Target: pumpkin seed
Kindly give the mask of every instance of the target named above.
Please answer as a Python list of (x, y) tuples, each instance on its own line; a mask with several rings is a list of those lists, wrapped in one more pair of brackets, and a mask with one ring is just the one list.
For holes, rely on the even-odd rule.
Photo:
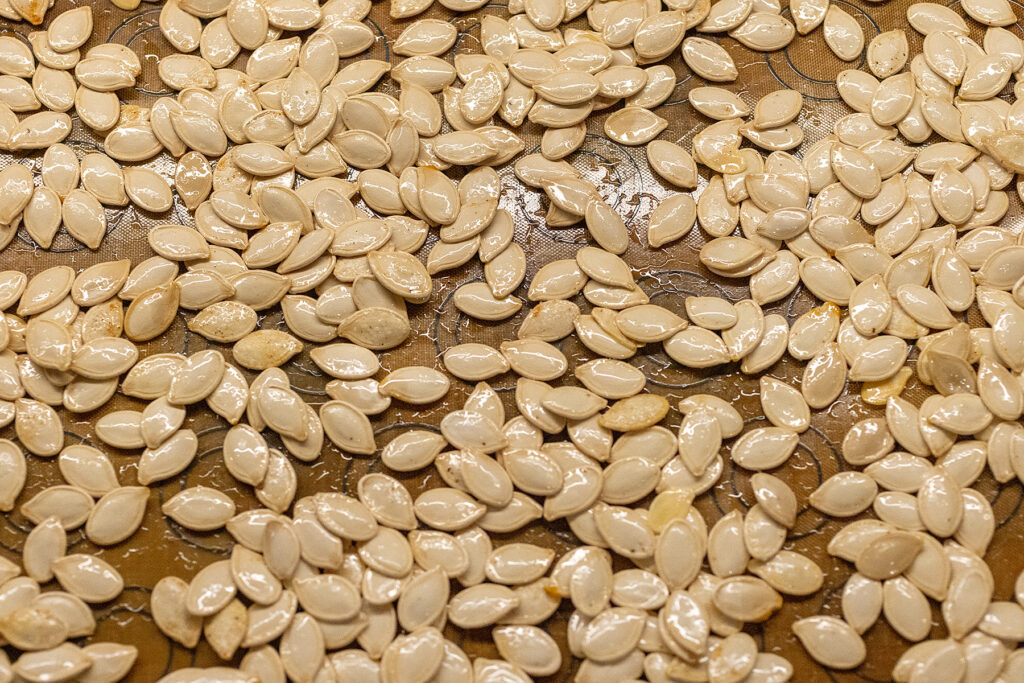
[(830, 5), (824, 16), (824, 37), (826, 43), (836, 56), (845, 61), (852, 61), (860, 56), (864, 48), (864, 34), (856, 20), (846, 12), (834, 5)]
[(694, 37), (688, 37), (683, 41), (682, 48), (683, 58), (689, 68), (706, 80), (714, 82), (730, 82), (735, 80), (739, 74), (731, 57), (718, 45), (706, 39)]
[(815, 616), (799, 620), (793, 624), (794, 633), (815, 660), (828, 667), (838, 669), (850, 669), (859, 665), (866, 658), (866, 648), (860, 636), (845, 622), (834, 617), (824, 616)]
[(102, 559), (84, 554), (71, 554), (55, 560), (51, 565), (54, 575), (65, 590), (86, 602), (93, 603), (106, 602), (118, 596), (125, 585), (119, 573)]
[(18, 676), (30, 681), (41, 681), (63, 676), (77, 676), (83, 673), (92, 666), (92, 661), (83, 650), (70, 643), (63, 643), (53, 648), (24, 654), (14, 663), (13, 670)]
[(503, 354), (492, 347), (483, 344), (467, 343), (451, 347), (444, 352), (443, 359), (446, 369), (452, 374), (465, 381), (481, 381), (507, 372), (511, 367), (508, 360)]
[(86, 534), (92, 542), (101, 545), (113, 545), (128, 539), (141, 526), (150, 491), (144, 487), (114, 487), (103, 495), (92, 510), (86, 523)]

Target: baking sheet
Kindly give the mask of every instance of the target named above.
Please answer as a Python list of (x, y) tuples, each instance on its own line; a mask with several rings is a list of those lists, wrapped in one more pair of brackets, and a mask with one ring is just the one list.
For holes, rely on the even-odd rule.
[[(160, 514), (160, 504), (181, 489), (202, 483), (228, 492), (242, 511), (260, 506), (248, 487), (238, 486), (221, 466), (220, 445), (227, 425), (206, 409), (191, 409), (186, 424), (200, 436), (198, 460), (180, 476), (155, 486), (143, 526), (129, 541), (111, 548), (95, 548), (79, 529), (69, 535), (69, 552), (95, 553), (120, 569), (127, 586), (121, 597), (97, 610), (98, 631), (83, 643), (112, 640), (138, 645), (141, 655), (128, 679), (151, 682), (167, 671), (187, 665), (214, 665), (218, 659), (203, 642), (194, 653), (170, 642), (157, 630), (147, 610), (151, 587), (168, 573), (188, 579), (209, 563), (228, 556), (232, 542), (226, 531), (194, 534)], [(653, 302), (681, 311), (685, 296), (706, 293), (736, 301), (750, 296), (744, 283), (715, 278), (698, 264), (697, 254), (706, 237), (696, 228), (684, 239), (656, 251), (646, 248), (646, 226), (651, 209), (673, 192), (651, 175), (642, 148), (627, 148), (603, 136), (603, 122), (610, 110), (590, 117), (585, 145), (569, 158), (623, 216), (632, 236), (625, 257)], [(780, 653), (794, 663), (797, 681), (887, 681), (893, 664), (908, 644), (881, 620), (865, 635), (869, 659), (855, 672), (827, 672), (810, 660), (789, 631), (793, 620), (817, 613), (838, 614), (842, 585), (853, 569), (823, 552), (826, 541), (843, 525), (804, 506), (786, 547), (810, 556), (826, 571), (825, 587), (805, 599), (787, 598), (784, 606), (767, 624), (747, 627), (763, 650)], [(739, 66), (739, 80), (726, 86), (752, 104), (762, 95), (785, 86), (799, 90), (806, 99), (799, 121), (805, 132), (804, 146), (830, 133), (832, 122), (850, 111), (839, 99), (834, 83), (837, 72), (860, 64), (840, 62), (824, 45), (821, 27), (776, 54), (756, 54), (725, 35), (717, 39)], [(477, 262), (436, 277), (430, 303), (408, 307), (414, 335), (405, 345), (380, 356), (385, 371), (413, 363), (439, 367), (439, 354), (456, 343), (478, 341), (493, 344), (512, 338), (525, 312), (500, 323), (483, 323), (459, 314), (451, 297), (458, 285), (482, 278), (482, 268)], [(23, 229), (0, 255), (0, 269), (21, 269), (30, 275), (60, 263), (80, 269), (107, 260), (127, 258), (134, 264), (152, 255), (145, 240), (147, 228), (163, 222), (193, 223), (178, 200), (168, 215), (145, 214), (132, 208), (108, 211), (109, 232), (99, 250), (91, 252), (61, 230), (50, 252), (39, 250)], [(838, 446), (851, 423), (882, 410), (860, 402), (856, 386), (850, 388), (826, 411), (816, 411), (795, 455), (777, 473), (789, 482), (803, 502), (822, 480), (844, 469)], [(124, 102), (146, 106), (167, 93), (156, 73), (158, 58), (173, 51), (157, 27), (160, 5), (147, 2), (128, 13), (103, 0), (87, 0), (94, 8), (95, 33), (87, 47), (109, 41), (127, 45), (140, 55), (144, 69), (135, 89), (120, 92)], [(711, 393), (733, 402), (747, 420), (760, 420), (756, 378), (744, 377), (735, 363), (708, 371), (687, 370), (672, 363), (656, 344), (642, 349), (630, 362), (647, 373), (649, 390), (676, 400), (695, 393)], [(531, 274), (547, 261), (570, 257), (587, 242), (582, 225), (557, 230), (544, 225), (542, 195), (517, 183), (510, 166), (500, 170), (503, 183), (501, 204), (516, 220), (516, 239), (526, 250), (530, 275), (516, 294), (524, 299)], [(995, 570), (995, 600), (1010, 598), (1014, 579), (1024, 566), (1020, 484), (1015, 481), (999, 487), (986, 471), (975, 487), (991, 501), (999, 524), (986, 559)], [(359, 476), (370, 471), (388, 471), (375, 459), (342, 455), (329, 443), (318, 462), (308, 464), (291, 459), (299, 479), (298, 498), (326, 489), (354, 493)], [(693, 134), (709, 123), (686, 102), (689, 89), (708, 84), (687, 69), (677, 52), (668, 61), (680, 82), (669, 100), (655, 111), (670, 122), (660, 137), (688, 146)], [(436, 425), (447, 411), (460, 407), (472, 386), (453, 378), (453, 388), (444, 402), (427, 408), (397, 405), (373, 419), (379, 447), (408, 427)], [(914, 55), (922, 41), (904, 19), (909, 0), (878, 4), (832, 0), (859, 21), (868, 40), (883, 30), (906, 28)], [(752, 504), (748, 473), (727, 464), (719, 484), (696, 503), (710, 525), (726, 512)], [(83, 415), (64, 414), (67, 444), (86, 442), (108, 452), (124, 485), (135, 484), (138, 453), (113, 450), (94, 439), (93, 424), (101, 412)], [(486, 13), (505, 15), (505, 5), (496, 3), (456, 17), (436, 4), (424, 17), (449, 18), (461, 31), (455, 52), (480, 52), (478, 19)], [(190, 353), (210, 346), (231, 352), (187, 331), (187, 314), (181, 313), (166, 334), (143, 346), (143, 355), (171, 351)], [(366, 22), (379, 34), (369, 56), (399, 63), (389, 46), (414, 19), (394, 21), (387, 16), (388, 2), (377, 2)], [(326, 400), (323, 388), (327, 380), (309, 359), (307, 350), (285, 365), (293, 386), (314, 406)], [(564, 523), (536, 522), (517, 534), (495, 537), (495, 543), (523, 540), (548, 546), (561, 553), (577, 543)], [(55, 460), (29, 456), (29, 478), (19, 504), (50, 484), (62, 483)], [(0, 547), (5, 555), (15, 559), (31, 526), (18, 511), (2, 516)], [(472, 655), (496, 656), (487, 630), (464, 632), (449, 628), (448, 634)], [(793, 320), (818, 302), (800, 289), (765, 309)], [(102, 141), (77, 121), (68, 142), (81, 155), (102, 148)], [(798, 387), (803, 366), (787, 358), (768, 372)], [(594, 356), (571, 336), (557, 344), (574, 365)], [(394, 474), (415, 492), (441, 484), (435, 473), (417, 475)], [(571, 607), (567, 600), (549, 623), (550, 632), (562, 640)], [(492, 380), (513, 416), (514, 375)], [(172, 179), (175, 161), (165, 155), (142, 164)], [(517, 131), (527, 142), (527, 152), (539, 150), (540, 130), (529, 124)], [(0, 33), (24, 38), (33, 28), (24, 23), (0, 22)], [(13, 161), (38, 169), (39, 155), (0, 155), (0, 167)], [(1021, 229), (1021, 203), (1013, 193), (1006, 224)], [(143, 408), (144, 403), (118, 395), (105, 409)], [(569, 680), (578, 663), (567, 656), (560, 672), (546, 680)], [(264, 315), (260, 326), (286, 328), (279, 310)], [(927, 391), (911, 383), (905, 395), (918, 405)], [(57, 1), (47, 18), (85, 2)], [(398, 96), (397, 84), (385, 78), (378, 89)], [(681, 419), (673, 409), (663, 424), (674, 429)], [(944, 634), (937, 608), (932, 637)], [(437, 237), (433, 234), (419, 254), (423, 260)], [(968, 20), (979, 43), (983, 31)], [(10, 426), (0, 436), (15, 439)], [(1020, 16), (1024, 6), (1010, 0)], [(244, 55), (232, 67), (244, 68)], [(584, 29), (583, 19), (570, 24)]]

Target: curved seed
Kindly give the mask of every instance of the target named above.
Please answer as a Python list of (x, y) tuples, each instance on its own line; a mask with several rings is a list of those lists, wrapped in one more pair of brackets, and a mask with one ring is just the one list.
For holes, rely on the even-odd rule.
[(816, 661), (831, 668), (840, 669), (850, 669), (859, 665), (866, 658), (866, 648), (861, 638), (851, 627), (841, 620), (834, 617), (816, 616), (799, 620), (793, 624), (793, 632)]

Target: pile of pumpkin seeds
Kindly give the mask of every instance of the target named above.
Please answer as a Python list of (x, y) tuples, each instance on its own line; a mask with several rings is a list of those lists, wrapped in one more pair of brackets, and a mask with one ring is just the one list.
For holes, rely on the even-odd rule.
[[(228, 495), (207, 485), (188, 488), (163, 502), (162, 513), (192, 532), (227, 531), (235, 542), (229, 558), (203, 567), (189, 582), (166, 576), (153, 589), (150, 612), (164, 635), (191, 649), (203, 638), (226, 666), (171, 672), (162, 681), (521, 681), (563, 670), (563, 648), (578, 660), (576, 681), (782, 682), (795, 676), (789, 661), (760, 647), (743, 626), (768, 620), (788, 596), (811, 596), (824, 584), (822, 568), (784, 545), (802, 502), (774, 470), (790, 460), (815, 411), (828, 409), (851, 380), (886, 415), (856, 422), (841, 444), (848, 470), (827, 479), (806, 502), (831, 518), (859, 517), (830, 538), (828, 552), (856, 567), (843, 589), (840, 615), (800, 619), (792, 631), (816, 661), (832, 669), (857, 668), (868, 656), (861, 635), (882, 616), (911, 646), (891, 672), (895, 681), (1024, 681), (1024, 573), (1011, 600), (998, 600), (985, 555), (996, 525), (988, 500), (971, 486), (987, 468), (1000, 483), (1024, 477), (1024, 244), (1000, 224), (1010, 205), (1005, 190), (1024, 169), (1024, 111), (1004, 91), (1024, 76), (1024, 44), (1005, 27), (1017, 20), (1007, 0), (965, 0), (969, 21), (987, 27), (979, 46), (962, 16), (936, 3), (911, 4), (906, 19), (926, 39), (915, 56), (902, 29), (866, 40), (856, 20), (828, 0), (794, 1), (789, 22), (775, 1), (524, 0), (480, 21), (482, 52), (443, 60), (458, 38), (454, 25), (430, 18), (413, 21), (394, 44), (398, 64), (366, 59), (338, 66), (373, 45), (368, 0), (168, 0), (160, 10), (160, 29), (177, 52), (159, 60), (159, 77), (176, 93), (147, 108), (121, 104), (117, 94), (142, 74), (138, 56), (116, 43), (83, 49), (93, 29), (90, 6), (63, 12), (24, 43), (0, 37), (0, 146), (12, 151), (43, 150), (39, 183), (19, 162), (0, 170), (0, 241), (6, 246), (21, 227), (45, 250), (60, 229), (94, 250), (106, 234), (105, 206), (166, 212), (177, 194), (195, 225), (160, 224), (147, 232), (152, 258), (0, 275), (0, 424), (13, 424), (18, 441), (0, 440), (0, 510), (19, 509), (32, 524), (19, 564), (0, 562), (0, 637), (22, 653), (12, 664), (0, 655), (0, 680), (101, 682), (131, 677), (136, 648), (113, 643), (73, 644), (96, 629), (91, 608), (117, 598), (125, 584), (117, 569), (93, 555), (67, 552), (67, 531), (80, 528), (97, 547), (127, 543), (142, 523), (152, 485), (179, 476), (197, 457), (198, 437), (187, 425), (188, 407), (204, 405), (226, 421), (222, 466), (263, 505), (240, 513)], [(680, 190), (653, 209), (646, 237), (652, 250), (702, 229), (701, 262), (710, 273), (750, 284), (748, 300), (689, 297), (684, 316), (651, 303), (624, 260), (631, 229), (566, 158), (582, 145), (591, 113), (612, 108), (603, 132), (623, 145), (644, 145), (653, 173)], [(546, 194), (548, 226), (584, 224), (595, 245), (543, 266), (528, 285), (529, 313), (509, 342), (451, 346), (436, 367), (405, 366), (383, 375), (376, 352), (401, 346), (412, 333), (407, 308), (430, 302), (433, 277), (479, 258), (485, 277), (455, 290), (454, 306), (475, 320), (504, 321), (521, 311), (526, 264), (495, 168), (512, 162), (517, 180)], [(844, 70), (836, 84), (851, 112), (799, 157), (801, 94), (781, 89), (751, 105), (719, 85), (690, 90), (692, 108), (715, 121), (695, 134), (690, 149), (657, 137), (668, 123), (651, 111), (673, 92), (677, 76), (662, 60), (679, 50), (690, 69), (712, 83), (734, 81), (737, 67), (710, 35), (726, 33), (752, 50), (775, 51), (820, 26), (827, 47), (846, 62), (866, 56), (866, 70)], [(672, 407), (627, 360), (659, 342), (672, 361), (692, 369), (734, 364), (759, 380), (764, 423), (748, 429), (736, 409), (716, 396), (694, 393)], [(325, 447), (379, 460), (393, 473), (434, 469), (443, 485), (414, 496), (388, 473), (365, 474), (354, 497), (327, 490), (299, 499), (292, 459), (316, 461)], [(371, 420), (395, 402), (429, 406), (447, 397), (451, 375), (475, 386), (462, 408), (446, 414), (435, 431), (410, 428), (378, 450)], [(121, 482), (102, 449), (65, 443), (60, 410), (88, 415), (119, 392), (140, 403), (97, 419), (94, 434), (106, 446), (139, 453), (136, 483)], [(709, 524), (691, 503), (719, 481), (726, 460), (750, 472), (756, 504)], [(182, 309), (192, 331), (232, 349), (141, 356), (136, 344), (161, 337)], [(563, 518), (582, 545), (564, 554), (526, 542), (492, 543), (492, 536)], [(282, 366), (307, 346), (332, 399), (314, 409), (291, 386)], [(23, 500), (28, 464), (24, 453), (57, 460), (64, 482)], [(489, 629), (501, 659), (470, 658), (450, 639), (451, 629)], [(761, 310), (802, 285), (823, 303), (793, 322)], [(80, 156), (66, 144), (73, 109), (82, 123), (105, 137), (103, 151)], [(766, 373), (785, 355), (807, 363), (799, 389)], [(8, 0), (0, 16), (42, 23), (45, 3)], [(572, 606), (567, 643), (558, 643), (543, 626), (565, 600)], [(173, 188), (158, 173), (133, 165), (165, 152), (178, 159)], [(554, 343), (572, 334), (595, 356), (574, 368)], [(513, 416), (487, 381), (510, 371), (517, 376)], [(544, 127), (540, 154), (526, 154), (516, 129), (527, 121)], [(414, 18), (433, 0), (391, 0), (392, 18)], [(917, 407), (900, 394), (913, 376), (936, 391)], [(280, 306), (288, 331), (259, 328), (260, 313)], [(930, 639), (932, 604), (939, 604), (948, 638)], [(398, 99), (373, 90), (386, 75), (401, 86)], [(477, 11), (480, 0), (443, 0), (453, 12)], [(683, 417), (677, 433), (658, 424), (675, 408)], [(423, 260), (416, 256), (435, 227), (440, 237)], [(590, 30), (562, 26), (585, 14)], [(244, 49), (245, 71), (227, 68)], [(985, 325), (964, 323), (970, 309)]]

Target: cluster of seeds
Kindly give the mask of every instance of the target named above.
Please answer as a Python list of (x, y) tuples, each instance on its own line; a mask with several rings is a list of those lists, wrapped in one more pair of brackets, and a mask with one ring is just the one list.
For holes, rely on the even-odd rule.
[(43, 23), (47, 11), (53, 6), (54, 2), (50, 0), (3, 0), (0, 4), (0, 18), (16, 22), (23, 21), (36, 25)]
[[(148, 230), (149, 259), (0, 274), (0, 426), (12, 425), (18, 441), (0, 440), (0, 511), (18, 510), (33, 524), (18, 564), (0, 561), (0, 637), (22, 653), (12, 664), (0, 655), (0, 680), (104, 682), (128, 677), (138, 651), (117, 643), (73, 644), (96, 630), (90, 605), (110, 602), (125, 588), (119, 570), (90, 553), (68, 553), (67, 531), (80, 528), (95, 547), (126, 543), (142, 525), (153, 486), (182, 474), (195, 462), (200, 444), (188, 414), (205, 406), (231, 425), (222, 439), (223, 468), (262, 505), (242, 512), (226, 492), (199, 484), (165, 499), (161, 512), (187, 531), (229, 533), (231, 557), (205, 566), (190, 581), (164, 576), (152, 590), (150, 613), (164, 635), (190, 649), (203, 640), (230, 666), (172, 671), (162, 682), (522, 681), (563, 671), (566, 647), (582, 683), (639, 680), (783, 683), (795, 669), (743, 630), (824, 584), (822, 568), (785, 545), (802, 503), (786, 481), (769, 473), (790, 461), (815, 411), (829, 408), (851, 380), (862, 383), (861, 398), (886, 412), (853, 424), (841, 446), (847, 470), (825, 480), (806, 502), (831, 518), (856, 517), (829, 540), (828, 553), (855, 566), (842, 591), (841, 615), (800, 618), (791, 629), (813, 659), (830, 669), (855, 669), (868, 655), (862, 636), (882, 616), (911, 646), (891, 672), (896, 682), (1024, 680), (1024, 577), (1003, 601), (984, 557), (996, 527), (990, 503), (972, 486), (987, 468), (1001, 484), (1024, 474), (1024, 244), (1000, 223), (1011, 204), (1005, 190), (1024, 169), (1024, 110), (999, 96), (1024, 76), (1024, 43), (1004, 27), (1017, 21), (1007, 0), (966, 0), (963, 11), (987, 28), (979, 46), (962, 16), (939, 4), (911, 4), (906, 19), (925, 39), (917, 56), (902, 29), (866, 40), (848, 12), (821, 0), (793, 2), (789, 22), (773, 0), (512, 1), (506, 17), (481, 18), (482, 53), (443, 59), (459, 38), (449, 21), (417, 19), (394, 42), (401, 63), (359, 58), (375, 41), (366, 0), (168, 0), (158, 26), (177, 52), (159, 59), (159, 79), (176, 93), (144, 108), (117, 99), (143, 72), (135, 52), (113, 43), (83, 49), (94, 31), (90, 6), (63, 12), (28, 41), (0, 37), (0, 145), (11, 151), (42, 150), (39, 178), (18, 162), (0, 170), (0, 244), (22, 228), (45, 250), (61, 229), (93, 250), (107, 233), (105, 206), (167, 212), (176, 193), (195, 225), (161, 224)], [(702, 228), (701, 264), (713, 275), (749, 284), (749, 298), (688, 297), (681, 312), (651, 303), (624, 259), (632, 229), (566, 157), (581, 147), (591, 113), (617, 107), (604, 122), (605, 135), (623, 145), (645, 145), (651, 171), (681, 191), (659, 203), (649, 217), (647, 244), (656, 249)], [(668, 123), (653, 112), (677, 86), (670, 54), (712, 83), (736, 81), (738, 69), (719, 43), (686, 33), (727, 34), (752, 50), (775, 51), (820, 26), (827, 47), (846, 62), (865, 54), (868, 71), (844, 70), (836, 86), (852, 112), (798, 158), (802, 96), (782, 89), (750, 105), (722, 86), (693, 88), (689, 104), (714, 122), (697, 131), (689, 148), (657, 138)], [(452, 303), (471, 319), (500, 322), (520, 313), (527, 263), (495, 168), (510, 163), (519, 182), (544, 193), (549, 227), (584, 224), (595, 245), (541, 267), (527, 286), (530, 309), (511, 341), (452, 345), (438, 358), (446, 371), (411, 364), (383, 374), (377, 352), (401, 346), (413, 333), (407, 308), (431, 302), (433, 277), (479, 259), (485, 278), (455, 288)], [(733, 364), (758, 379), (763, 422), (749, 428), (732, 404), (706, 393), (681, 399), (676, 434), (660, 424), (672, 407), (627, 360), (656, 342), (680, 366), (701, 369)], [(314, 462), (325, 448), (377, 459), (392, 473), (436, 471), (438, 485), (414, 495), (385, 472), (363, 475), (353, 497), (330, 490), (300, 498), (293, 460)], [(371, 420), (393, 404), (435, 405), (449, 394), (450, 374), (475, 388), (434, 430), (409, 428), (379, 449)], [(97, 411), (119, 392), (140, 405), (95, 419), (100, 444), (139, 454), (134, 482), (122, 482), (102, 449), (65, 442), (61, 414)], [(728, 463), (749, 472), (756, 505), (708, 524), (692, 502), (718, 482)], [(183, 309), (191, 331), (231, 349), (141, 356), (137, 343), (160, 338)], [(314, 408), (291, 385), (283, 366), (308, 344), (330, 400)], [(562, 518), (582, 544), (561, 556), (537, 544), (491, 538)], [(21, 501), (29, 473), (25, 452), (57, 461), (63, 481)], [(762, 310), (800, 287), (824, 302), (793, 322)], [(500, 658), (468, 657), (449, 628), (489, 630)], [(104, 137), (103, 151), (80, 156), (66, 144), (73, 108), (81, 123)], [(806, 363), (799, 389), (765, 373), (785, 356)], [(0, 15), (41, 24), (46, 3), (10, 0)], [(173, 190), (155, 171), (133, 165), (166, 152), (177, 159)], [(515, 373), (514, 416), (486, 380)], [(594, 358), (574, 367), (555, 344), (572, 335)], [(571, 607), (565, 644), (544, 627), (565, 600)], [(433, 1), (392, 0), (394, 19), (419, 16)], [(935, 391), (917, 407), (900, 394), (914, 376)], [(540, 153), (527, 154), (515, 127), (542, 126)], [(259, 329), (261, 314), (276, 307), (287, 329)], [(948, 638), (932, 640), (932, 602), (937, 603)], [(387, 75), (401, 87), (398, 98), (372, 89)], [(450, 11), (474, 11), (484, 3), (444, 0)], [(585, 14), (589, 30), (561, 26)], [(245, 70), (227, 68), (245, 50)], [(437, 230), (424, 262), (416, 255)]]

